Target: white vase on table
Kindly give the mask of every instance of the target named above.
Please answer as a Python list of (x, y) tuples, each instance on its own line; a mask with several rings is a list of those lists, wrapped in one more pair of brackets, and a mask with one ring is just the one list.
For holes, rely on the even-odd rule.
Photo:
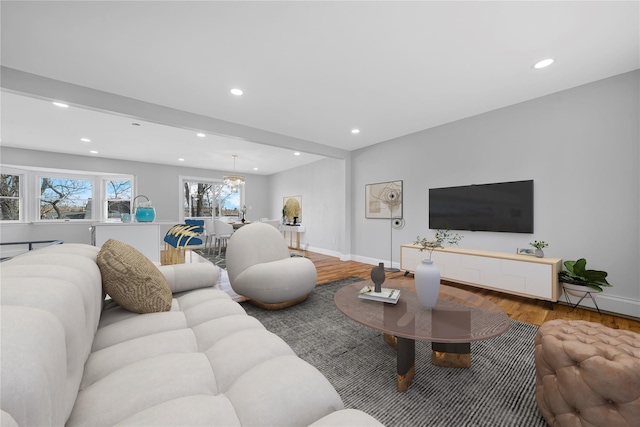
[(414, 274), (415, 284), (417, 296), (420, 304), (425, 307), (434, 307), (437, 302), (441, 278), (439, 269), (434, 265), (432, 260), (428, 259), (423, 259), (420, 264), (416, 268)]

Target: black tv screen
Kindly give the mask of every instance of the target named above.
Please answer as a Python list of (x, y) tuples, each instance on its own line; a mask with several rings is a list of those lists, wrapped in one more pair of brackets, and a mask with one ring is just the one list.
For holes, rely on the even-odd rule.
[(505, 232), (524, 233), (533, 233), (533, 180), (521, 181), (429, 189), (429, 229), (440, 229)]

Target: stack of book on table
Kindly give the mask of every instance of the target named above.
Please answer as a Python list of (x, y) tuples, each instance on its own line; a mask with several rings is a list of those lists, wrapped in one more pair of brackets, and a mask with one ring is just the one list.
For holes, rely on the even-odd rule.
[(396, 304), (400, 296), (400, 290), (396, 289), (386, 288), (381, 288), (381, 292), (375, 292), (374, 286), (364, 286), (360, 291), (358, 297), (360, 298), (389, 303)]

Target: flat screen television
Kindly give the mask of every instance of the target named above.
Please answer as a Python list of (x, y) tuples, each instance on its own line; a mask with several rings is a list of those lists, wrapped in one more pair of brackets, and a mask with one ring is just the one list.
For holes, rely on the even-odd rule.
[(508, 182), (429, 189), (429, 229), (441, 229), (483, 231), (523, 233), (533, 233), (533, 180)]

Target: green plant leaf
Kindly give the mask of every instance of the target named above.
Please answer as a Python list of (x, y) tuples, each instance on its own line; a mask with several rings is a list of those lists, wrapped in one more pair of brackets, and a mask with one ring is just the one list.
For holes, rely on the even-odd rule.
[(574, 261), (568, 260), (564, 262), (564, 265), (567, 271), (568, 271), (572, 274), (574, 274), (574, 266), (576, 262), (577, 261)]
[(586, 260), (582, 258), (576, 261), (565, 261), (564, 265), (566, 269), (558, 273), (558, 277), (561, 282), (585, 286), (595, 290), (602, 291), (602, 287), (611, 287), (612, 285), (607, 282), (606, 278), (608, 274), (607, 272), (596, 270), (586, 270)]
[(575, 263), (573, 267), (573, 272), (578, 276), (584, 277), (584, 275), (586, 268), (586, 259), (582, 258), (579, 258)]

